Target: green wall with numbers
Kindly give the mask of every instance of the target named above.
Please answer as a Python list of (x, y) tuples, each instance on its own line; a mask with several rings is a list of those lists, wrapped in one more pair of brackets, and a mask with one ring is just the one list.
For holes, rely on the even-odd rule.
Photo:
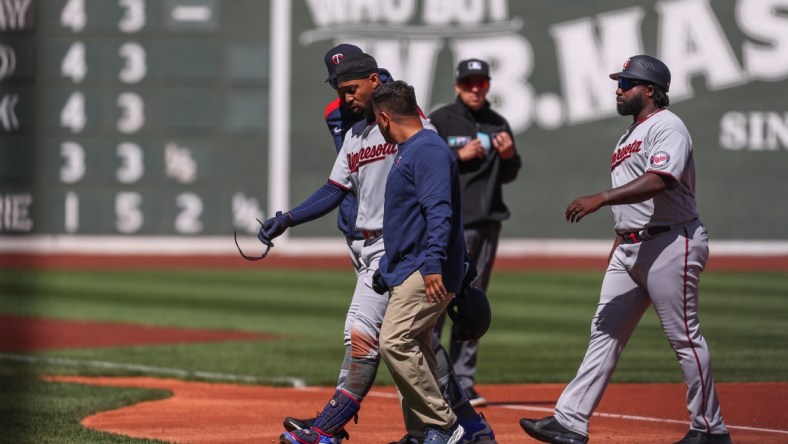
[[(14, 109), (18, 125), (6, 129), (0, 144), (5, 222), (0, 231), (12, 233), (26, 232), (30, 223), (13, 225), (13, 219), (31, 220), (33, 233), (88, 234), (192, 235), (226, 233), (233, 226), (234, 213), (240, 228), (264, 214), (268, 95), (268, 2), (245, 1), (183, 0), (152, 1), (136, 0), (33, 0), (19, 29), (3, 29), (3, 42), (21, 56), (16, 56), (17, 73), (1, 82), (3, 94), (20, 97)], [(24, 209), (13, 200), (29, 201), (33, 202)]]
[[(284, 183), (290, 206), (299, 202), (327, 179), (336, 152), (323, 120), (323, 107), (336, 96), (324, 82), (323, 53), (338, 42), (354, 42), (375, 56), (395, 77), (415, 85), (422, 108), (428, 111), (453, 100), (452, 68), (460, 58), (479, 57), (492, 62), (491, 102), (511, 122), (524, 165), (519, 178), (504, 190), (513, 217), (503, 227), (506, 239), (609, 239), (613, 218), (606, 208), (574, 227), (563, 222), (563, 209), (572, 198), (609, 187), (609, 159), (614, 143), (630, 122), (615, 113), (614, 84), (606, 74), (619, 68), (630, 54), (649, 53), (664, 59), (672, 69), (671, 109), (686, 121), (694, 140), (697, 169), (697, 197), (702, 216), (715, 240), (787, 240), (788, 150), (788, 7), (778, 0), (695, 0), (566, 2), (493, 0), (430, 0), (359, 2), (347, 0), (0, 0), (0, 236), (47, 235), (182, 236), (192, 238), (256, 232), (257, 220), (267, 217), (281, 191), (269, 182), (271, 153), (288, 153)], [(339, 237), (331, 216), (292, 231), (296, 238)], [(271, 121), (286, 112), (286, 138), (270, 147)], [(288, 85), (287, 103), (272, 99), (276, 86)], [(284, 47), (289, 57), (272, 56)]]

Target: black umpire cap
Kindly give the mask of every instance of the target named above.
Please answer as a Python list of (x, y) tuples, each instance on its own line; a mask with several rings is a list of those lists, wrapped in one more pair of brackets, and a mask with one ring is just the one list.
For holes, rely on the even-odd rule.
[(627, 59), (623, 66), (623, 70), (609, 75), (610, 79), (617, 80), (622, 77), (634, 80), (641, 80), (653, 84), (657, 86), (666, 92), (670, 89), (671, 75), (667, 66), (661, 61), (654, 57), (646, 55), (637, 55)]
[(376, 61), (371, 55), (364, 53), (356, 53), (344, 57), (336, 67), (336, 82), (340, 83), (352, 80), (367, 78), (372, 74), (377, 72), (378, 68)]
[(459, 62), (455, 71), (455, 81), (460, 81), (465, 78), (472, 75), (479, 75), (485, 77), (489, 80), (490, 78), (490, 71), (488, 62), (478, 59), (467, 59)]
[(364, 52), (360, 48), (354, 45), (342, 43), (332, 48), (325, 54), (324, 59), (328, 73), (328, 77), (325, 81), (335, 86), (336, 82), (336, 68), (343, 59), (343, 58), (353, 54), (359, 54)]

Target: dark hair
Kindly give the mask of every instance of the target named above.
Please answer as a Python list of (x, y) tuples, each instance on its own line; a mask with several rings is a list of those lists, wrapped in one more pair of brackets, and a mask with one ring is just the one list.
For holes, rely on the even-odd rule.
[(661, 108), (668, 107), (670, 103), (668, 95), (663, 89), (656, 85), (652, 85), (654, 92), (652, 98), (657, 108)]
[(418, 105), (416, 101), (414, 88), (403, 81), (394, 81), (382, 84), (373, 91), (372, 96), (372, 103), (375, 108), (392, 114), (392, 117), (400, 116), (419, 117)]

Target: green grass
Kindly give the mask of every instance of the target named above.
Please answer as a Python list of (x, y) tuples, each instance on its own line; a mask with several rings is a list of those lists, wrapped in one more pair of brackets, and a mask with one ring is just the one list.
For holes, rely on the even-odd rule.
[[(39, 427), (45, 430), (29, 442), (138, 442), (119, 437), (97, 436), (77, 424), (86, 414), (162, 394), (135, 390), (43, 383), (31, 377), (36, 374), (133, 375), (143, 372), (92, 366), (88, 360), (186, 371), (185, 379), (199, 379), (195, 371), (250, 376), (265, 384), (279, 383), (281, 377), (302, 378), (308, 385), (333, 385), (343, 354), (341, 333), (355, 278), (350, 271), (262, 271), (197, 270), (181, 271), (36, 271), (0, 270), (0, 313), (64, 319), (123, 322), (162, 326), (225, 329), (278, 334), (278, 340), (61, 350), (25, 354), (34, 358), (63, 358), (76, 361), (78, 365), (22, 361), (0, 353), (0, 435)], [(565, 383), (574, 376), (587, 344), (591, 317), (595, 311), (602, 272), (496, 272), (489, 292), (493, 310), (493, 325), (481, 344), (477, 380), (482, 383), (539, 382)], [(700, 314), (703, 332), (711, 348), (716, 382), (788, 380), (788, 275), (784, 273), (738, 273), (706, 272), (702, 279)], [(621, 359), (614, 382), (682, 382), (681, 372), (653, 311), (647, 311)], [(378, 384), (392, 384), (387, 370), (378, 373)], [(173, 376), (153, 370), (152, 375)]]
[(117, 408), (146, 400), (160, 399), (168, 396), (168, 392), (140, 389), (90, 386), (62, 383), (43, 383), (32, 375), (15, 372), (1, 372), (0, 377), (0, 442), (9, 443), (53, 444), (68, 443), (160, 443), (164, 441), (134, 439), (123, 436), (100, 432), (82, 427), (79, 422), (84, 417), (96, 412)]

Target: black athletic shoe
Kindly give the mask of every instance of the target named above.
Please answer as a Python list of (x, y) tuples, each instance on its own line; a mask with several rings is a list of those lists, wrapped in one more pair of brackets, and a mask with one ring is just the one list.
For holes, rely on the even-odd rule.
[(308, 429), (312, 427), (316, 418), (300, 419), (287, 416), (283, 423), (284, 426), (287, 431), (302, 430)]
[(539, 441), (556, 444), (584, 444), (588, 442), (588, 437), (573, 432), (563, 426), (556, 420), (554, 416), (549, 416), (538, 420), (524, 418), (520, 420), (520, 424), (527, 434)]
[(399, 441), (388, 443), (391, 444), (422, 444), (421, 440), (409, 434), (404, 435)]
[(728, 433), (720, 434), (705, 433), (697, 430), (689, 430), (683, 439), (674, 444), (731, 444), (730, 436)]
[(478, 394), (473, 386), (472, 386), (465, 389), (464, 390), (467, 397), (471, 406), (476, 407), (482, 407), (487, 405), (487, 400), (482, 396)]
[[(306, 430), (312, 428), (316, 418), (300, 419), (287, 416), (284, 421), (283, 424), (285, 428), (289, 433), (295, 430)], [(343, 429), (336, 435), (341, 438), (349, 440), (350, 437), (347, 431)]]

